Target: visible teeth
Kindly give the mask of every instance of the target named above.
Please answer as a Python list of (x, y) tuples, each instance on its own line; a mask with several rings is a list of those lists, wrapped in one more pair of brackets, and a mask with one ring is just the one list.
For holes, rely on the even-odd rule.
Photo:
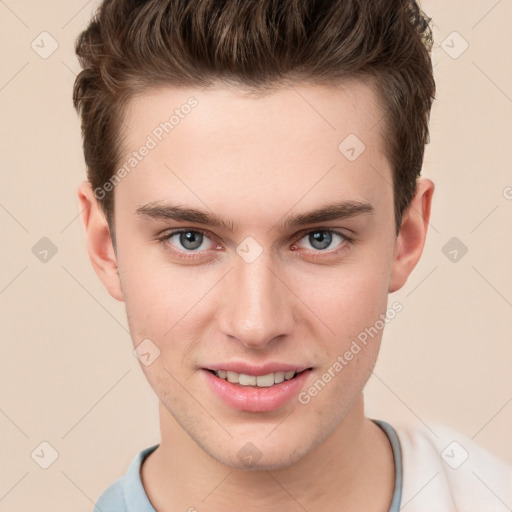
[(257, 382), (257, 378), (256, 376), (252, 376), (245, 374), (239, 374), (239, 379), (238, 383), (241, 385), (246, 386), (255, 386)]
[(285, 372), (275, 372), (274, 377), (275, 383), (277, 384), (283, 382), (285, 377)]
[[(231, 371), (227, 371), (227, 378), (228, 382), (234, 383), (238, 383), (240, 374)], [(219, 374), (218, 376), (222, 378)]]
[(282, 372), (282, 371), (271, 373), (261, 376), (256, 376), (245, 374), (241, 374), (231, 371), (219, 370), (215, 372), (218, 377), (231, 383), (235, 383), (243, 386), (247, 386), (270, 387), (276, 384), (282, 383), (283, 381), (292, 379), (296, 375), (295, 371)]
[(274, 375), (275, 374), (271, 373), (263, 376), (257, 376), (256, 381), (256, 385), (259, 387), (269, 387), (273, 385), (274, 385)]

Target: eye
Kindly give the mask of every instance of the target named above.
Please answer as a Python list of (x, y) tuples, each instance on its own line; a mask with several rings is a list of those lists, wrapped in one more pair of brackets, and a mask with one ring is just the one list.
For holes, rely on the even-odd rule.
[(214, 248), (215, 244), (209, 239), (205, 233), (197, 230), (178, 230), (165, 235), (164, 240), (178, 250), (186, 252), (199, 252), (210, 248)]
[(338, 248), (346, 242), (349, 242), (349, 238), (336, 231), (328, 230), (322, 230), (318, 229), (305, 234), (295, 246), (300, 246), (300, 241), (305, 240), (310, 247), (304, 247), (308, 249), (312, 247), (315, 251), (325, 251), (328, 249), (334, 250)]

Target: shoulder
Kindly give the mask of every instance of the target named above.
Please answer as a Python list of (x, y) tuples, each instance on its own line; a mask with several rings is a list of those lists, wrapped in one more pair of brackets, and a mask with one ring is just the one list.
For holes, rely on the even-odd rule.
[(156, 449), (160, 445), (154, 445), (139, 452), (132, 461), (125, 474), (112, 483), (100, 496), (95, 505), (94, 512), (154, 512), (154, 508), (151, 505), (143, 487), (140, 475), (141, 464), (147, 455)]
[(109, 486), (101, 495), (98, 499), (95, 505), (94, 512), (121, 512), (126, 510), (126, 504), (123, 489), (123, 476)]
[(452, 429), (442, 425), (432, 425), (432, 430), (400, 426), (395, 427), (402, 451), (403, 477), (402, 506), (410, 501), (410, 510), (419, 512), (435, 510), (439, 512), (452, 510), (500, 512), (507, 511), (512, 504), (512, 465), (498, 458), (481, 447), (473, 441)]

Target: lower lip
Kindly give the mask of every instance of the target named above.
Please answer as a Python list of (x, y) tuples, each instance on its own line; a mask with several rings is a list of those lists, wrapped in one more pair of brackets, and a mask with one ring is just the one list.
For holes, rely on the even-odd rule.
[(207, 380), (208, 384), (215, 394), (221, 398), (228, 405), (236, 409), (249, 412), (266, 412), (273, 411), (283, 406), (296, 396), (304, 385), (312, 370), (305, 370), (292, 379), (269, 387), (243, 386), (231, 383), (226, 380), (219, 378), (209, 371), (203, 369), (202, 371)]

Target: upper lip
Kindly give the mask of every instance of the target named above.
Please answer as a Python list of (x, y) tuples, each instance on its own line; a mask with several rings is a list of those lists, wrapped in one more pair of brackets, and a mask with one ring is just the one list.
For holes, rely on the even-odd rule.
[(272, 362), (268, 362), (264, 364), (253, 364), (241, 361), (231, 361), (227, 362), (209, 365), (204, 369), (215, 371), (221, 370), (232, 371), (241, 374), (245, 374), (255, 376), (261, 376), (277, 372), (283, 372), (294, 371), (298, 373), (310, 368), (312, 366), (289, 364), (290, 363)]

